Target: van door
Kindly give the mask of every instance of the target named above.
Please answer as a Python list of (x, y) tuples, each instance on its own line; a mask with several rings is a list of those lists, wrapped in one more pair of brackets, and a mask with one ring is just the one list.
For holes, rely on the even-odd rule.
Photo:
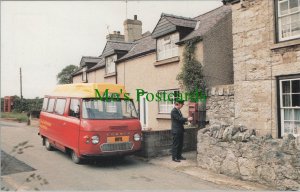
[(71, 98), (69, 104), (67, 112), (67, 116), (64, 123), (64, 133), (66, 134), (64, 140), (65, 138), (65, 145), (70, 148), (75, 150), (76, 152), (78, 149), (79, 130), (80, 124), (80, 99), (75, 98)]
[(148, 126), (148, 100), (147, 102), (146, 97), (145, 95), (140, 97), (139, 106), (139, 115), (142, 128), (142, 129), (146, 129)]

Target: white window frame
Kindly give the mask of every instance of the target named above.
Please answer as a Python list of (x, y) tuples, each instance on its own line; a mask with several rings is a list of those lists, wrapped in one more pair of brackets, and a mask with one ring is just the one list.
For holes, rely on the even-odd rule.
[[(289, 107), (283, 106), (283, 95), (290, 95), (290, 105), (292, 105), (292, 95), (295, 94), (299, 94), (300, 92), (298, 93), (292, 93), (292, 86), (291, 81), (295, 80), (299, 80), (300, 82), (300, 78), (292, 78), (290, 79), (285, 79), (279, 80), (280, 86), (280, 107), (281, 125), (281, 135), (283, 136), (286, 134), (291, 133), (296, 137), (300, 136), (300, 130), (299, 126), (297, 129), (297, 133), (295, 133), (295, 127), (295, 122), (300, 123), (300, 120), (296, 120), (294, 116), (295, 112), (294, 111), (295, 109), (299, 109), (300, 111), (300, 106), (293, 107), (291, 106)], [(285, 82), (288, 81), (290, 82), (290, 92), (288, 93), (283, 93), (282, 84), (282, 82)], [(285, 110), (292, 110), (290, 120), (285, 120), (284, 118), (284, 114)], [(294, 123), (294, 124), (291, 124), (292, 127), (288, 128), (293, 131), (291, 131), (286, 133), (285, 130), (285, 122), (287, 122)]]
[[(290, 40), (300, 38), (300, 28), (299, 30), (299, 34), (294, 35), (290, 34), (292, 33), (292, 24), (291, 22), (292, 16), (298, 14), (298, 19), (299, 29), (300, 27), (300, 0), (298, 0), (298, 9), (295, 11), (294, 11), (288, 7), (290, 7), (290, 0), (278, 0), (276, 1), (277, 5), (277, 14), (278, 18), (277, 19), (278, 29), (277, 34), (279, 42), (282, 41)], [(290, 20), (288, 24), (286, 24), (288, 27), (288, 32), (285, 33), (289, 34), (285, 37), (281, 37), (284, 35), (282, 34), (283, 28), (282, 23), (284, 19)], [(288, 6), (287, 13), (281, 14), (280, 9), (282, 4), (287, 2), (288, 4)]]
[(162, 60), (178, 56), (178, 45), (174, 44), (177, 43), (179, 40), (179, 33), (172, 33), (174, 34), (167, 35), (157, 39), (156, 43), (157, 49), (157, 61)]
[(117, 59), (117, 55), (111, 55), (113, 56), (106, 57), (105, 60), (105, 66), (106, 64), (105, 70), (106, 74), (112, 74), (116, 72), (116, 67), (115, 62)]
[(161, 114), (170, 114), (172, 109), (174, 108), (175, 104), (175, 92), (179, 92), (179, 90), (178, 89), (175, 89), (171, 90), (161, 90), (157, 92), (160, 93), (161, 91), (161, 93), (165, 91), (166, 93), (166, 100), (168, 100), (168, 95), (169, 93), (173, 93), (174, 95), (173, 101), (172, 102), (168, 101), (163, 101), (163, 97), (161, 98), (162, 100), (158, 102), (158, 113)]

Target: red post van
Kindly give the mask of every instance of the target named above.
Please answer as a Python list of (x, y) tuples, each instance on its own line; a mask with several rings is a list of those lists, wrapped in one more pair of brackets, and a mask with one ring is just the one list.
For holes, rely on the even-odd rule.
[[(82, 159), (103, 156), (129, 155), (140, 150), (142, 137), (141, 132), (141, 126), (132, 99), (124, 99), (125, 90), (123, 85), (103, 83), (87, 83), (83, 84), (74, 84), (60, 85), (50, 94), (45, 96), (42, 109), (40, 116), (40, 122), (39, 133), (47, 150), (51, 150), (54, 147), (71, 155), (72, 160), (76, 163), (80, 163)], [(101, 99), (97, 97), (96, 90), (103, 96), (106, 90), (111, 94), (117, 93), (120, 96), (118, 100), (108, 100), (104, 97)]]

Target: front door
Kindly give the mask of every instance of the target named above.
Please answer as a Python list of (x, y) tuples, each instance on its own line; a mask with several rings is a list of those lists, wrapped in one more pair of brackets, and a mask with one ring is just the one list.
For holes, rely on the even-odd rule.
[(141, 96), (140, 98), (139, 107), (139, 112), (140, 120), (142, 128), (142, 129), (146, 129), (148, 126), (148, 103), (145, 96)]

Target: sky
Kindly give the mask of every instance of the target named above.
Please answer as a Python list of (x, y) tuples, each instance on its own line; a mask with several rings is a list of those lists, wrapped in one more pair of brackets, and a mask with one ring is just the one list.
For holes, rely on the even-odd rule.
[(72, 64), (78, 66), (82, 56), (99, 56), (104, 48), (106, 41), (106, 35), (115, 31), (120, 31), (123, 35), (123, 23), (126, 18), (133, 19), (133, 15), (138, 15), (138, 19), (142, 21), (143, 25), (143, 33), (147, 31), (152, 32), (160, 17), (161, 13), (165, 13), (188, 17), (194, 17), (216, 8), (222, 5), (221, 0), (175, 1), (127, 1), (127, 12), (125, 0), (121, 1), (29, 1), (25, 2), (21, 1), (1, 1), (1, 97), (15, 95), (20, 95), (20, 87), (19, 68), (22, 68), (23, 98), (29, 98), (42, 97), (53, 89), (57, 83), (56, 75), (66, 66)]

